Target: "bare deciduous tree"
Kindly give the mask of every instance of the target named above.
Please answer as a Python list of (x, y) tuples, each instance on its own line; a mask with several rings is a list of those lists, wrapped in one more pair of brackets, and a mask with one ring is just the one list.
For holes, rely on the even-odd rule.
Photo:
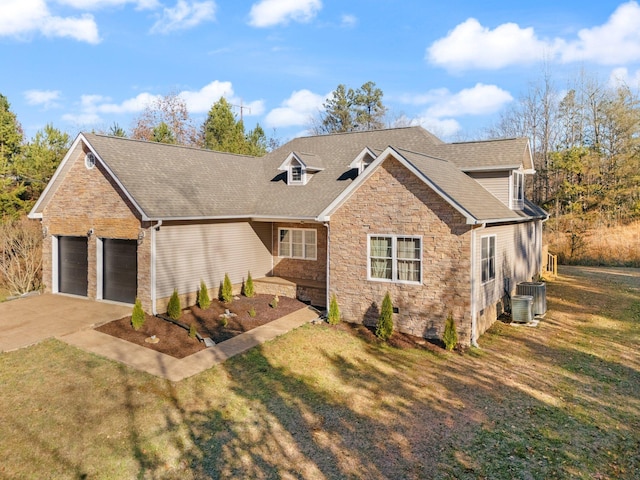
[(42, 256), (41, 251), (42, 237), (39, 223), (23, 218), (15, 220), (10, 220), (0, 224), (0, 282), (13, 294), (21, 294), (38, 289), (41, 285), (41, 278)]

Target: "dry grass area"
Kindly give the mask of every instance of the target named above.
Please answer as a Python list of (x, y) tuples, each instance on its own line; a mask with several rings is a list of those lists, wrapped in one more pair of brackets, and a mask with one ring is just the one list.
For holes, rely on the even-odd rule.
[(579, 265), (602, 265), (613, 266), (640, 267), (640, 221), (629, 225), (623, 226), (594, 228), (573, 236), (569, 233), (559, 232), (545, 232), (545, 240), (549, 245), (549, 252), (559, 256), (559, 263)]
[(633, 479), (640, 469), (640, 270), (561, 267), (559, 279), (547, 285), (549, 312), (537, 328), (496, 323), (481, 339), (481, 348), (459, 354), (437, 349), (396, 349), (326, 325), (308, 325), (178, 384), (169, 383), (54, 341), (0, 356), (0, 452), (0, 478), (147, 478), (188, 479), (233, 478), (489, 479)]

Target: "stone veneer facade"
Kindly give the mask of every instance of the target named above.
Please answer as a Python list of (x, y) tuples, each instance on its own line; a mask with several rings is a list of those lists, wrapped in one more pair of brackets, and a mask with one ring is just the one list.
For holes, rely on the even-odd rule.
[(112, 181), (99, 162), (91, 169), (86, 168), (84, 162), (84, 153), (78, 148), (75, 153), (76, 157), (68, 159), (72, 163), (52, 198), (43, 212), (42, 228), (47, 230), (43, 242), (43, 278), (46, 292), (52, 292), (52, 254), (53, 236), (86, 236), (91, 228), (93, 233), (88, 240), (88, 298), (96, 298), (98, 289), (97, 258), (97, 238), (137, 240), (141, 230), (146, 236), (137, 248), (138, 277), (137, 282), (137, 297), (141, 299), (145, 311), (151, 311), (151, 287), (150, 270), (151, 256), (150, 225), (141, 222), (129, 200), (121, 193), (119, 187)]
[[(471, 342), (471, 289), (470, 285), (471, 229), (464, 217), (399, 162), (389, 158), (331, 215), (329, 239), (330, 257), (330, 294), (335, 294), (345, 321), (375, 325), (384, 295), (389, 290), (393, 304), (399, 311), (394, 316), (395, 328), (402, 332), (425, 338), (442, 338), (446, 317), (451, 312), (456, 323), (460, 343), (467, 345)], [(367, 280), (368, 261), (367, 256), (368, 234), (422, 235), (422, 285)]]

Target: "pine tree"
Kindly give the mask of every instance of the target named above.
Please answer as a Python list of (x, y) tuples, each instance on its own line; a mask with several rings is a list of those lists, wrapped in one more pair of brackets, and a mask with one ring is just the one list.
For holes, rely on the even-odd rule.
[(233, 289), (232, 284), (229, 277), (226, 272), (225, 274), (224, 280), (221, 287), (220, 296), (220, 300), (226, 303), (232, 302), (233, 298)]
[(331, 298), (327, 320), (330, 325), (336, 325), (340, 323), (341, 316), (339, 308), (335, 294), (333, 294)]
[(132, 313), (131, 323), (133, 328), (137, 331), (144, 325), (146, 317), (144, 312), (142, 308), (141, 301), (137, 298), (136, 298)]
[(170, 298), (167, 308), (167, 312), (168, 316), (174, 320), (178, 320), (181, 316), (182, 310), (177, 290), (174, 289), (172, 296)]
[(253, 297), (255, 294), (255, 290), (254, 285), (251, 274), (249, 271), (248, 274), (244, 287), (244, 295), (249, 298)]
[(392, 301), (389, 292), (387, 292), (383, 300), (379, 317), (376, 328), (376, 336), (381, 339), (386, 341), (390, 338), (393, 332), (394, 325), (393, 324), (393, 310)]
[(450, 351), (454, 349), (458, 342), (458, 338), (455, 323), (453, 317), (450, 312), (446, 320), (444, 333), (443, 336), (443, 340), (446, 349)]
[(211, 303), (210, 300), (207, 286), (203, 279), (201, 280), (200, 291), (199, 289), (197, 300), (198, 307), (204, 310), (208, 309)]

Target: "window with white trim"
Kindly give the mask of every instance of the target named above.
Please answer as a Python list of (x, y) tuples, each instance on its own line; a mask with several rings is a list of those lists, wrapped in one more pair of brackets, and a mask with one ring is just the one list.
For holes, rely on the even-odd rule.
[(522, 172), (512, 171), (512, 209), (522, 209), (524, 206), (524, 175)]
[(278, 252), (280, 257), (311, 260), (316, 260), (317, 256), (317, 233), (315, 229), (281, 228), (279, 230)]
[(496, 235), (488, 236), (481, 237), (481, 258), (482, 282), (484, 283), (495, 279), (495, 268), (496, 246)]
[(368, 235), (368, 276), (370, 280), (374, 280), (409, 283), (421, 283), (422, 251), (422, 238), (418, 236), (376, 235)]
[(301, 164), (295, 160), (292, 160), (289, 166), (288, 177), (288, 184), (305, 184), (305, 178), (306, 174)]

